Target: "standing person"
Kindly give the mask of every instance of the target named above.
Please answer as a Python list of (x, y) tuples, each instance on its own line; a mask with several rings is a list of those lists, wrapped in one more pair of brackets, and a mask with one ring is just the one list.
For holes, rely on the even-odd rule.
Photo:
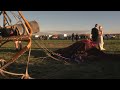
[(75, 36), (73, 32), (72, 35), (72, 41), (74, 41)]
[(15, 43), (16, 52), (17, 51), (22, 49), (22, 45), (21, 41), (17, 41), (13, 42)]
[(95, 24), (95, 25), (94, 29), (93, 27), (91, 31), (92, 37), (92, 41), (98, 43), (98, 34), (99, 36), (98, 31), (98, 24)]
[(98, 45), (100, 50), (105, 50), (103, 46), (104, 45), (103, 36), (103, 30), (102, 26), (99, 26), (99, 32), (98, 41)]
[(16, 51), (22, 50), (22, 45), (21, 41), (16, 41), (14, 42), (15, 44)]
[(76, 41), (78, 41), (79, 37), (77, 33), (75, 36)]

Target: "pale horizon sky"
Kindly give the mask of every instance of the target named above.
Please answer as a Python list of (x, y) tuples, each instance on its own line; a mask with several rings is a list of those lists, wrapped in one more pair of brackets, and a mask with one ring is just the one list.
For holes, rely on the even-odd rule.
[[(27, 20), (32, 21), (30, 20), (35, 20), (39, 23), (40, 29), (41, 32), (56, 31), (67, 31), (67, 30), (71, 31), (78, 30), (76, 31), (86, 30), (91, 31), (91, 27), (92, 29), (96, 23), (102, 25), (104, 29), (104, 32), (111, 33), (119, 33), (120, 31), (120, 11), (23, 11), (23, 15), (25, 16)], [(0, 21), (2, 20), (0, 17)]]

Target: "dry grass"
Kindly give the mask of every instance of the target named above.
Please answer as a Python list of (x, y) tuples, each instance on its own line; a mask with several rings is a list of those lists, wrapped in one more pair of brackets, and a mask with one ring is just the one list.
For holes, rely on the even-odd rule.
[[(94, 57), (89, 59), (84, 62), (79, 64), (75, 63), (66, 63), (54, 60), (49, 58), (50, 59), (43, 59), (41, 58), (46, 56), (46, 55), (41, 48), (38, 48), (33, 42), (32, 46), (32, 50), (29, 67), (29, 72), (30, 76), (36, 79), (119, 79), (120, 77), (120, 62), (119, 58), (111, 59), (110, 60), (101, 58), (97, 59)], [(51, 50), (56, 50), (60, 48), (66, 47), (74, 43), (74, 42), (67, 40), (51, 40), (45, 41), (41, 43), (41, 41), (37, 40), (37, 42), (44, 45)], [(28, 53), (26, 53), (20, 57), (17, 61), (7, 68), (8, 72), (9, 71), (20, 73), (25, 73), (25, 70), (27, 58)], [(120, 40), (107, 40), (106, 39), (105, 44), (106, 51), (104, 51), (105, 53), (112, 54), (120, 54)], [(11, 42), (4, 45), (4, 46), (0, 48), (0, 57), (7, 59), (10, 59), (14, 53), (17, 51), (15, 51), (13, 42)], [(21, 77), (16, 77), (10, 76), (11, 79), (19, 78)], [(0, 78), (2, 79), (5, 78), (1, 76)], [(26, 44), (25, 42), (24, 45)]]

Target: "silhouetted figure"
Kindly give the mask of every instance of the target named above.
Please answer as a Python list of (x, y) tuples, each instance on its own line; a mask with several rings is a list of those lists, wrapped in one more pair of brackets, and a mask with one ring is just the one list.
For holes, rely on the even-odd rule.
[(107, 34), (105, 34), (106, 39), (108, 40), (109, 38)]
[(72, 41), (74, 41), (75, 36), (73, 32), (72, 35)]
[(92, 37), (92, 41), (94, 42), (98, 42), (98, 34), (99, 36), (98, 28), (98, 24), (95, 24), (95, 25), (94, 29), (93, 27), (91, 31)]
[(75, 40), (78, 41), (79, 37), (77, 33), (75, 36)]

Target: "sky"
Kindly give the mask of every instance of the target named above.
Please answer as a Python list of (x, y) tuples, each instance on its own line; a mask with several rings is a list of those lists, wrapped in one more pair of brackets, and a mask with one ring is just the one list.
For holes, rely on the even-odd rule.
[[(89, 32), (93, 28), (95, 24), (98, 24), (103, 26), (105, 34), (106, 33), (119, 33), (120, 31), (120, 11), (22, 11), (23, 15), (27, 18), (26, 19), (30, 21), (35, 20), (39, 23), (40, 29), (41, 32), (58, 31), (82, 31), (87, 30)], [(2, 18), (0, 18), (0, 23), (2, 22)]]

